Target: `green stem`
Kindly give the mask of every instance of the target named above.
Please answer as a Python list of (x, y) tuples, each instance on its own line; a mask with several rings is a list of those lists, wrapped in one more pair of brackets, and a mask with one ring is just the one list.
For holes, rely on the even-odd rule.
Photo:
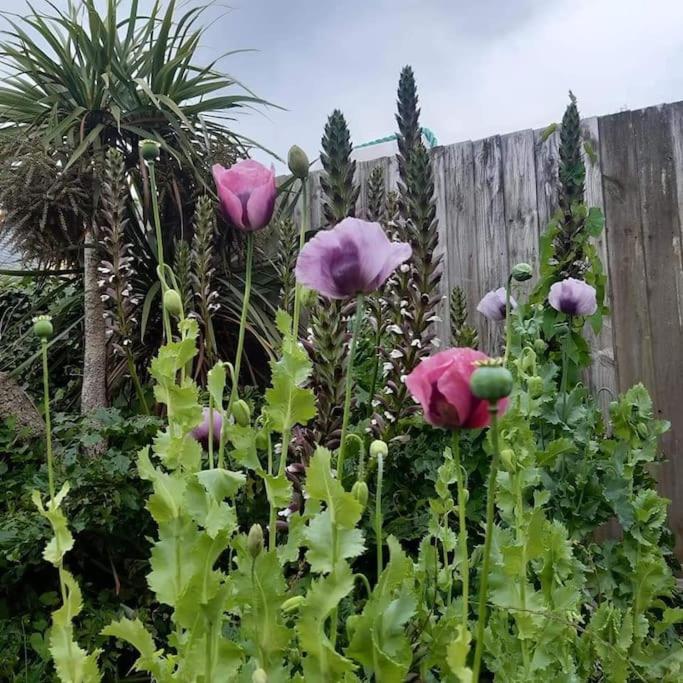
[(374, 363), (366, 412), (368, 417), (372, 416), (373, 409), (372, 402), (374, 398), (378, 379), (381, 354), (380, 351), (381, 338), (379, 321), (377, 321), (377, 328), (375, 342), (375, 356)]
[[(269, 513), (268, 542), (270, 552), (276, 548), (276, 509), (273, 502), (269, 501), (270, 508)], [(270, 432), (268, 432), (268, 472), (271, 476), (273, 473), (273, 457), (272, 444)]]
[(504, 356), (503, 366), (507, 367), (510, 352), (512, 332), (511, 328), (510, 305), (512, 278), (511, 274), (508, 278), (506, 289), (506, 304), (505, 308), (506, 312), (505, 320), (506, 330), (506, 340)]
[(172, 335), (170, 317), (163, 304), (163, 295), (167, 289), (167, 285), (165, 279), (165, 264), (164, 257), (160, 215), (158, 201), (155, 171), (155, 162), (148, 162), (150, 181), (150, 188), (157, 246), (157, 260), (161, 275), (160, 279), (162, 298), (162, 315), (165, 334), (167, 343), (172, 340)]
[[(304, 247), (305, 237), (309, 229), (310, 219), (308, 183), (307, 179), (301, 179), (302, 193), (302, 216), (299, 235), (299, 254)], [(292, 331), (295, 339), (298, 339), (299, 332), (300, 312), (301, 306), (300, 285), (296, 283), (295, 288), (295, 292), (293, 318)]]
[[(526, 538), (523, 527), (523, 502), (522, 489), (519, 474), (515, 476), (516, 494), (516, 522), (517, 542), (521, 545), (520, 579), (520, 600), (523, 617), (526, 613), (526, 589), (527, 567), (526, 544)], [(525, 671), (528, 671), (529, 665), (529, 657), (527, 643), (525, 639), (521, 639), (521, 645), (522, 655)]]
[(452, 449), (457, 481), (459, 529), (459, 540), (461, 560), (462, 598), (463, 603), (462, 614), (463, 628), (467, 627), (469, 612), (469, 570), (468, 541), (466, 521), (466, 508), (467, 500), (466, 475), (461, 463), (460, 444), (460, 434), (458, 430), (454, 430), (452, 440)]
[(344, 404), (340, 444), (337, 461), (337, 476), (340, 481), (343, 481), (343, 471), (346, 441), (350, 411), (353, 382), (353, 368), (357, 339), (359, 334), (363, 316), (364, 295), (358, 294), (356, 302), (356, 308), (354, 325), (349, 353), (346, 375)]
[(209, 468), (212, 469), (214, 468), (214, 456), (213, 452), (214, 444), (214, 414), (213, 397), (209, 394), (209, 425), (208, 446), (208, 450)]
[(568, 375), (568, 360), (567, 347), (571, 333), (571, 315), (568, 322), (568, 329), (562, 345), (562, 372), (560, 388), (560, 392), (562, 395), (562, 417), (563, 421), (566, 421), (566, 407)]
[(383, 477), (384, 457), (380, 452), (377, 457), (377, 478), (376, 491), (375, 514), (375, 524), (377, 567), (377, 577), (378, 581), (383, 568), (383, 544), (382, 521), (382, 489)]
[(144, 393), (130, 350), (127, 349), (127, 362), (129, 370), (134, 386), (136, 393), (141, 404), (145, 415), (149, 415), (150, 413), (148, 404), (145, 397)]
[(476, 631), (476, 643), (473, 666), (473, 682), (478, 683), (480, 674), (484, 634), (487, 612), (488, 584), (491, 546), (493, 530), (495, 494), (498, 461), (499, 457), (498, 424), (497, 416), (498, 412), (497, 403), (492, 403), (488, 406), (491, 417), (491, 433), (493, 448), (493, 453), (490, 468), (487, 491), (486, 528), (479, 592), (478, 611), (478, 617)]
[(54, 476), (51, 424), (50, 402), (49, 393), (49, 379), (48, 370), (47, 339), (41, 338), (41, 347), (43, 378), (43, 388), (44, 414), (46, 429), (46, 444), (48, 475), (48, 488), (50, 497), (51, 505), (54, 504), (55, 493)]
[(254, 234), (251, 232), (247, 234), (247, 243), (245, 281), (245, 287), (244, 291), (237, 350), (234, 366), (234, 380), (229, 400), (227, 411), (228, 420), (231, 413), (231, 407), (237, 395), (243, 351), (247, 319), (252, 282), (252, 270), (254, 247)]

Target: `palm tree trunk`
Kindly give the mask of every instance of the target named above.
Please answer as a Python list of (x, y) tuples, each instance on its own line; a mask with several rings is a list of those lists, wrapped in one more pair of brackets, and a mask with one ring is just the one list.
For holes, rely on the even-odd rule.
[(98, 286), (98, 266), (99, 262), (94, 235), (92, 229), (85, 234), (84, 263), (84, 349), (83, 376), (81, 399), (81, 412), (86, 413), (107, 405), (106, 379), (107, 351), (104, 318), (104, 309)]

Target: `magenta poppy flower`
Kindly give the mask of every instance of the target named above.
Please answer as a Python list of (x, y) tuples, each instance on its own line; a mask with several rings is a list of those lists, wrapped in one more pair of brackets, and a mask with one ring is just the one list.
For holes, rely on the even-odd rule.
[[(475, 362), (489, 359), (484, 353), (470, 348), (450, 348), (422, 360), (405, 379), (406, 385), (414, 398), (422, 405), (425, 420), (435, 426), (449, 429), (466, 428), (484, 428), (490, 424), (489, 402), (478, 398), (470, 391), (470, 378), (477, 367)], [(507, 407), (507, 398), (498, 401), (499, 414), (503, 414)]]
[(369, 294), (381, 286), (398, 266), (410, 258), (412, 250), (408, 243), (389, 241), (380, 224), (347, 217), (332, 229), (319, 231), (304, 247), (298, 256), (295, 274), (299, 283), (331, 299), (346, 299), (361, 293)]
[[(477, 311), (481, 313), (488, 319), (496, 322), (504, 320), (506, 316), (506, 289), (502, 287), (495, 290), (489, 291), (481, 300), (477, 306)], [(517, 308), (517, 303), (511, 295), (510, 297), (510, 310)]]
[(578, 315), (585, 316), (592, 315), (597, 310), (596, 289), (584, 281), (573, 278), (568, 278), (564, 280), (555, 283), (551, 286), (548, 298), (549, 303), (556, 310), (571, 315)]
[[(203, 420), (191, 433), (194, 439), (205, 445), (208, 445), (209, 436), (210, 414), (210, 409), (205, 407), (203, 410)], [(218, 444), (220, 441), (220, 435), (222, 427), (222, 419), (221, 412), (215, 408), (213, 411), (213, 438), (214, 444)]]
[(221, 207), (224, 214), (236, 228), (248, 232), (263, 229), (269, 222), (273, 213), (277, 191), (275, 181), (275, 172), (273, 168), (269, 169), (255, 160), (243, 160), (226, 169), (218, 164), (211, 167)]

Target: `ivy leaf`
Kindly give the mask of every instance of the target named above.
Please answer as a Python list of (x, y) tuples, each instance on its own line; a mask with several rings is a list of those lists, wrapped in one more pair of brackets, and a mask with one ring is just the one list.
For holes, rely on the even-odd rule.
[(296, 629), (302, 654), (302, 663), (305, 681), (328, 681), (345, 680), (345, 676), (353, 674), (355, 666), (351, 660), (338, 653), (328, 638), (325, 626), (331, 613), (352, 590), (354, 581), (350, 567), (344, 562), (340, 562), (329, 575), (323, 578), (313, 581), (306, 595), (305, 601), (300, 608)]
[(389, 536), (386, 541), (390, 551), (390, 559), (360, 616), (353, 624), (353, 634), (346, 653), (362, 664), (366, 670), (374, 673), (376, 680), (400, 681), (404, 680), (412, 661), (411, 643), (405, 634), (405, 625), (416, 611), (417, 601), (414, 589), (413, 566), (412, 562), (402, 550), (399, 543), (393, 536)]

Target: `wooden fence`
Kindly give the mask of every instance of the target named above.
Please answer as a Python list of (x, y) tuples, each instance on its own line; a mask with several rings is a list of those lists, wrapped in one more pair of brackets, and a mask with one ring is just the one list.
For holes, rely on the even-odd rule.
[[(653, 395), (657, 416), (671, 421), (672, 425), (662, 444), (667, 460), (658, 471), (661, 493), (672, 500), (671, 523), (677, 539), (679, 557), (683, 558), (683, 265), (681, 252), (683, 239), (683, 102), (583, 120), (584, 133), (599, 157), (595, 160), (586, 159), (586, 204), (602, 208), (607, 226), (598, 244), (608, 275), (608, 304), (612, 312), (601, 333), (591, 339), (595, 360), (585, 379), (605, 407), (612, 395), (642, 381)], [(538, 268), (539, 239), (557, 205), (558, 133), (543, 142), (541, 130), (527, 130), (435, 148), (433, 154), (440, 246), (444, 255), (442, 289), (445, 297), (454, 285), (460, 285), (466, 292), (471, 323), (477, 326), (483, 350), (493, 351), (500, 339), (499, 329), (474, 311), (484, 292), (502, 285), (511, 265), (524, 260)], [(357, 174), (361, 187), (358, 216), (366, 205), (366, 180), (373, 166), (384, 167), (387, 190), (396, 187), (398, 168), (393, 156), (358, 163)], [(323, 225), (319, 173), (311, 174), (311, 225)], [(443, 334), (449, 329), (447, 299), (441, 310)]]

